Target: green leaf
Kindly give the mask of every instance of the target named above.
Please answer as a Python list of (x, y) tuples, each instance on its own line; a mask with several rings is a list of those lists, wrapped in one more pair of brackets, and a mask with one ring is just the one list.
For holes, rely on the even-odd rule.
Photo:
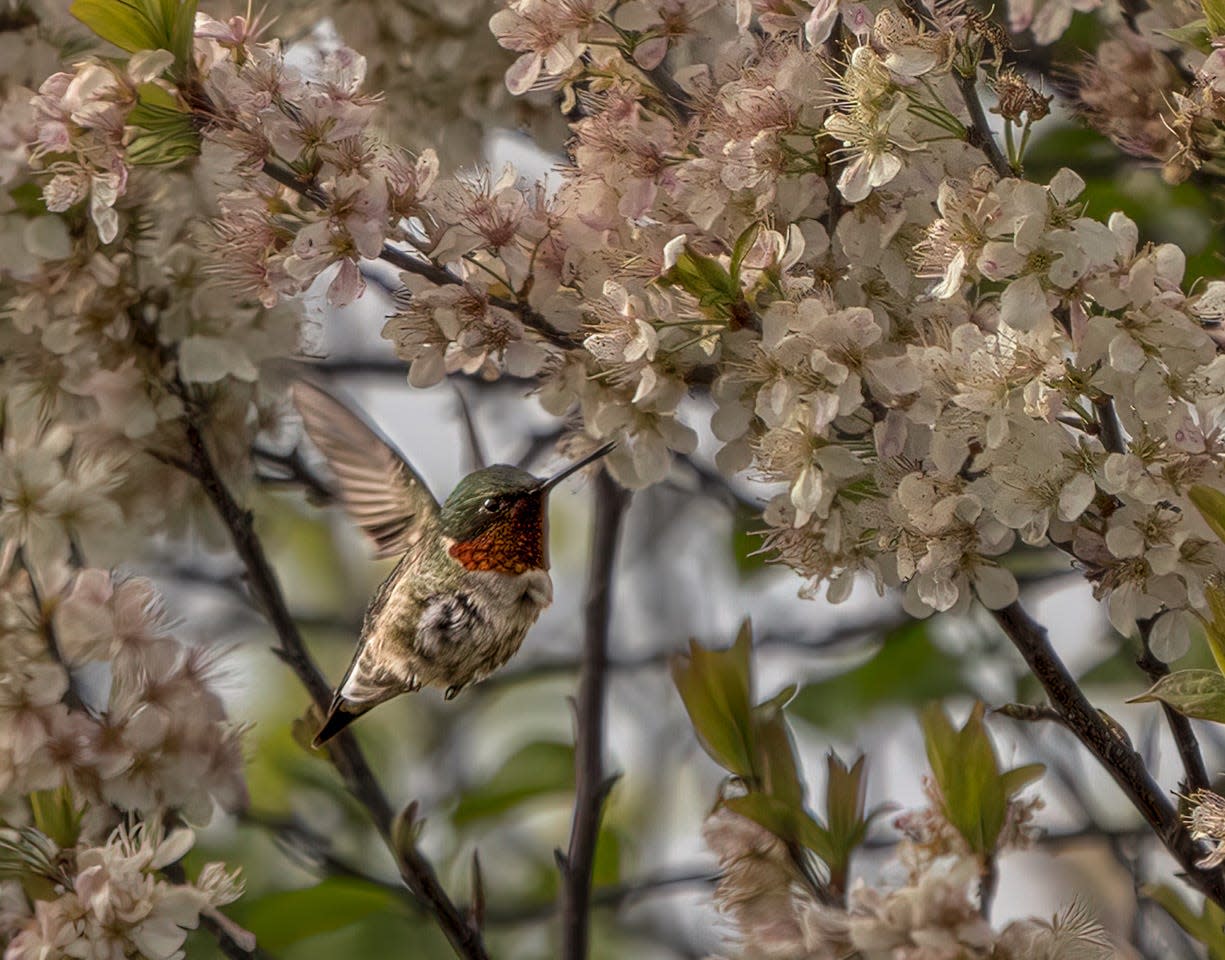
[(1225, 35), (1225, 2), (1221, 0), (1201, 0), (1201, 5), (1204, 12), (1209, 34), (1215, 38)]
[(141, 5), (127, 0), (74, 0), (69, 9), (69, 13), (104, 40), (130, 53), (161, 48), (157, 29), (147, 16)]
[(270, 951), (277, 951), (308, 938), (354, 924), (374, 914), (399, 909), (399, 895), (393, 891), (361, 879), (345, 877), (330, 877), (312, 887), (276, 892), (259, 897), (242, 900), (227, 908), (227, 912), (236, 923), (254, 933), (261, 948)]
[(782, 714), (771, 701), (758, 708), (755, 743), (761, 790), (789, 807), (802, 809), (804, 801), (804, 789), (799, 774), (792, 737)]
[(731, 546), (737, 573), (742, 580), (749, 580), (769, 567), (766, 556), (762, 551), (762, 539), (761, 532), (763, 528), (761, 515), (743, 507), (737, 507), (732, 520), (731, 539)]
[(1225, 678), (1219, 671), (1194, 669), (1178, 671), (1161, 678), (1146, 692), (1127, 701), (1131, 703), (1137, 703), (1158, 701), (1166, 704), (1178, 712), (1188, 717), (1225, 723)]
[(808, 848), (827, 864), (834, 855), (827, 829), (804, 810), (763, 793), (753, 792), (744, 795), (725, 799), (722, 803), (727, 809), (756, 823), (787, 843), (796, 843)]
[(1213, 35), (1206, 18), (1201, 18), (1180, 26), (1154, 31), (1160, 35), (1165, 36), (1173, 40), (1180, 46), (1189, 47), (1204, 53), (1209, 53), (1212, 48)]
[(70, 13), (101, 38), (130, 53), (162, 49), (171, 52), (175, 58), (174, 75), (181, 79), (190, 68), (197, 0), (74, 0), (70, 8)]
[(733, 305), (742, 301), (742, 292), (736, 278), (716, 259), (696, 252), (687, 243), (674, 264), (658, 281), (663, 284), (679, 286), (696, 299), (710, 316), (726, 319), (731, 315)]
[(734, 243), (730, 260), (730, 275), (739, 289), (741, 266), (744, 258), (752, 247), (762, 228), (762, 222), (758, 221), (753, 223), (741, 233)]
[(839, 731), (849, 731), (874, 709), (897, 704), (919, 704), (968, 691), (962, 676), (961, 662), (938, 648), (929, 638), (929, 628), (926, 622), (912, 621), (888, 633), (878, 651), (866, 662), (841, 674), (804, 686), (788, 709), (792, 715), (824, 728)]
[(1010, 799), (1026, 787), (1041, 778), (1045, 772), (1045, 765), (1041, 763), (1031, 763), (1014, 768), (1001, 774), (1000, 780), (1006, 797)]
[(1141, 893), (1158, 904), (1192, 937), (1207, 947), (1210, 960), (1225, 960), (1225, 911), (1210, 901), (1205, 902), (1200, 914), (1195, 914), (1182, 899), (1180, 894), (1168, 884), (1143, 886)]
[(1188, 495), (1205, 521), (1216, 535), (1225, 543), (1225, 493), (1208, 486), (1196, 484), (1190, 487)]
[(71, 789), (65, 785), (56, 789), (37, 791), (28, 796), (35, 825), (39, 831), (61, 848), (75, 847), (79, 837), (85, 808), (84, 802), (79, 804)]
[(861, 754), (849, 768), (832, 749), (827, 756), (826, 816), (830, 831), (834, 836), (849, 837), (863, 824), (866, 799), (866, 757)]
[(182, 76), (193, 62), (192, 57), (197, 6), (197, 0), (163, 0), (164, 4), (173, 10), (166, 15), (169, 26), (170, 45), (168, 49), (176, 56), (176, 73)]
[(983, 723), (985, 707), (981, 702), (976, 704), (962, 729), (958, 731), (951, 724), (940, 705), (934, 704), (923, 711), (921, 718), (929, 762), (939, 789), (944, 817), (964, 838), (972, 851), (981, 856), (992, 855), (1006, 816), (1008, 796), (1004, 787), (993, 745)]
[(19, 184), (8, 192), (15, 208), (26, 217), (36, 217), (48, 215), (48, 211), (42, 195), (42, 190), (40, 184), (33, 181), (29, 181)]
[(688, 655), (674, 657), (671, 664), (672, 676), (700, 743), (712, 758), (730, 772), (747, 780), (757, 779), (753, 753), (753, 720), (751, 712), (752, 684), (750, 660), (751, 626), (746, 619), (731, 649), (711, 652), (692, 639)]
[(127, 158), (134, 164), (147, 165), (175, 163), (200, 153), (200, 137), (190, 112), (174, 95), (155, 83), (145, 83), (138, 90), (138, 100), (128, 117), (128, 123), (142, 131), (131, 140), (126, 151)]
[(485, 783), (462, 795), (452, 815), (455, 826), (465, 826), (475, 821), (500, 815), (530, 799), (551, 795), (568, 795), (574, 788), (574, 753), (571, 744), (549, 741), (538, 741), (527, 744), (513, 754)]
[(845, 891), (851, 857), (855, 849), (864, 842), (870, 822), (880, 811), (865, 815), (866, 797), (866, 758), (861, 754), (849, 768), (832, 749), (827, 756), (826, 815), (830, 854), (826, 862), (829, 867), (831, 884)]
[(603, 825), (598, 834), (593, 857), (592, 874), (592, 887), (615, 886), (622, 881), (622, 839), (618, 831)]
[(1205, 585), (1205, 594), (1212, 616), (1210, 620), (1199, 615), (1213, 660), (1220, 672), (1225, 676), (1225, 591), (1217, 584), (1210, 582)]

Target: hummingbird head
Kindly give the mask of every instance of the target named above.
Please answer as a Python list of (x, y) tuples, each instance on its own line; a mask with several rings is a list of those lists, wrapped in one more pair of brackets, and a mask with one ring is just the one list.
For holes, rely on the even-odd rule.
[(467, 475), (457, 485), (441, 507), (442, 532), (453, 541), (448, 551), (467, 569), (515, 573), (548, 568), (546, 498), (551, 489), (568, 476), (609, 452), (615, 444), (609, 444), (544, 480), (514, 466), (500, 464), (483, 468)]

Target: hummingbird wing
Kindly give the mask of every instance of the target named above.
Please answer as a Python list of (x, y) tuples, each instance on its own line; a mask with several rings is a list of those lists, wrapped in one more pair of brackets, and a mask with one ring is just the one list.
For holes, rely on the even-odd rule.
[(440, 507), (425, 483), (404, 458), (385, 438), (341, 402), (315, 385), (299, 380), (293, 386), (293, 397), (309, 437), (326, 459), (339, 484), (341, 501), (349, 514), (373, 540), (378, 558), (401, 555), (419, 540), (424, 530), (438, 520)]

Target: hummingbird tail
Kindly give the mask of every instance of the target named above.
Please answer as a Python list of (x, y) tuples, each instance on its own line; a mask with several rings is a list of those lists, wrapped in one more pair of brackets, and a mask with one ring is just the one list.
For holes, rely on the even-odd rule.
[(312, 746), (318, 748), (331, 739), (369, 709), (369, 705), (360, 705), (352, 703), (338, 696), (332, 704), (327, 715), (325, 722), (312, 741)]

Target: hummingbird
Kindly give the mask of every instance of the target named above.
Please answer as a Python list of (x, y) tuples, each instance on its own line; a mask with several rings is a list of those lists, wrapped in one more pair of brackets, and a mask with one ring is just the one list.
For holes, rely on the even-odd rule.
[(547, 550), (547, 496), (561, 481), (614, 449), (610, 442), (544, 480), (513, 465), (499, 464), (476, 470), (462, 478), (441, 506), (404, 456), (361, 417), (321, 388), (300, 380), (293, 385), (293, 397), (308, 436), (323, 455), (338, 484), (340, 501), (373, 542), (377, 558), (400, 557), (368, 605), (354, 656), (334, 695), (324, 723), (312, 742), (317, 748), (372, 708), (393, 697), (428, 686), (444, 688), (447, 701), (503, 666), (518, 650), (526, 634), (553, 597)]

